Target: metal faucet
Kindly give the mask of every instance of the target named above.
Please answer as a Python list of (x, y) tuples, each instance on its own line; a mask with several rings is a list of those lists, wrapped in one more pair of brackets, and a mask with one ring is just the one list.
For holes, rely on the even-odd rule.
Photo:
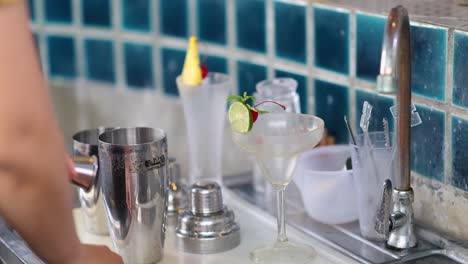
[(383, 193), (381, 205), (377, 213), (375, 228), (377, 232), (384, 236), (388, 247), (398, 249), (404, 249), (416, 246), (417, 242), (413, 226), (414, 218), (412, 204), (414, 200), (414, 195), (411, 187), (410, 160), (410, 133), (411, 111), (411, 58), (410, 25), (407, 10), (402, 6), (396, 6), (390, 11), (385, 29), (381, 57), (380, 73), (377, 79), (377, 92), (396, 94), (397, 102), (396, 135), (396, 150), (394, 171), (395, 175), (395, 188), (392, 188), (392, 181), (386, 180), (383, 184)]

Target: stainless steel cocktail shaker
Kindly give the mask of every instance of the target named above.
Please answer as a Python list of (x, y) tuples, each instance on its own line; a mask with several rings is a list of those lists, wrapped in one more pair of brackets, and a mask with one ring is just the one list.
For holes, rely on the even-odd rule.
[(165, 225), (167, 210), (167, 192), (168, 188), (167, 165), (167, 142), (165, 133), (162, 129), (140, 128), (123, 128), (105, 132), (99, 136), (99, 161), (100, 167), (99, 172), (102, 177), (102, 190), (109, 223), (110, 233), (117, 251), (122, 257), (125, 263), (139, 264), (144, 263), (156, 263), (162, 258), (165, 233)]

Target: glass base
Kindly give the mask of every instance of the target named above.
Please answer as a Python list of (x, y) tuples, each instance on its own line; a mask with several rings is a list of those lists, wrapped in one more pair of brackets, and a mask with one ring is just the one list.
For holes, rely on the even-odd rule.
[(262, 248), (257, 249), (251, 252), (249, 257), (252, 262), (258, 264), (299, 264), (304, 264), (311, 263), (314, 259), (316, 255), (315, 250), (311, 247), (304, 245), (299, 244), (295, 244), (288, 242), (276, 242), (273, 246)]

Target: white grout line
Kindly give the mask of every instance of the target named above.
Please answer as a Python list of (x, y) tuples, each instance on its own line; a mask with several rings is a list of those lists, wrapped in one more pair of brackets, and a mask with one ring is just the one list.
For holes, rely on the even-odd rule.
[(288, 60), (285, 60), (277, 58), (273, 58), (271, 62), (269, 63), (273, 70), (274, 69), (283, 70), (289, 72), (298, 74), (306, 76), (309, 74), (309, 69), (306, 65), (302, 64), (295, 63)]
[[(454, 30), (450, 29), (447, 33), (446, 52), (446, 71), (445, 78), (446, 76), (445, 99), (447, 105), (451, 105), (452, 100), (453, 86), (453, 56)], [(452, 155), (451, 148), (452, 144), (451, 121), (451, 116), (450, 111), (445, 111), (445, 136), (444, 140), (447, 144), (444, 144), (445, 148), (445, 171), (445, 183), (450, 184), (452, 177)]]
[(116, 85), (117, 90), (121, 90), (125, 89), (126, 85), (125, 76), (124, 65), (124, 52), (122, 38), (122, 24), (123, 22), (121, 10), (122, 1), (111, 1), (112, 9), (112, 21), (113, 29), (112, 33), (113, 33), (114, 44), (115, 74), (115, 79)]
[[(236, 48), (237, 39), (235, 27), (236, 23), (236, 10), (235, 1), (226, 0), (226, 11), (227, 21), (226, 25), (227, 29), (227, 45), (230, 50), (235, 50)], [(233, 93), (238, 93), (238, 88), (239, 86), (237, 76), (237, 64), (236, 59), (230, 52), (228, 57), (229, 59), (229, 72), (232, 78), (233, 87), (231, 91)]]
[(350, 11), (349, 16), (349, 44), (350, 42), (349, 50), (349, 56), (350, 78), (350, 82), (348, 87), (349, 99), (349, 121), (352, 124), (356, 124), (356, 120), (357, 118), (355, 110), (356, 99), (355, 92), (356, 68), (357, 63), (356, 50), (357, 45), (356, 22), (356, 15), (355, 11)]
[(356, 77), (353, 81), (353, 83), (354, 87), (358, 87), (363, 89), (374, 90), (376, 86), (376, 83), (369, 81), (357, 78)]
[(44, 78), (48, 80), (49, 72), (48, 56), (47, 45), (47, 34), (44, 29), (46, 28), (45, 25), (45, 18), (44, 9), (42, 8), (44, 5), (43, 0), (36, 0), (36, 13), (37, 29), (38, 31), (42, 31), (38, 35), (39, 52), (40, 54), (41, 60), (41, 64)]
[(316, 67), (314, 67), (314, 73), (317, 79), (323, 80), (329, 82), (331, 82), (342, 85), (347, 87), (350, 83), (350, 79), (348, 76), (344, 75), (334, 72), (326, 70)]
[[(275, 27), (275, 20), (274, 15), (275, 17), (273, 0), (267, 0), (266, 2), (265, 0), (266, 7), (266, 11), (265, 9), (266, 15), (266, 19), (265, 23), (266, 29), (265, 35), (266, 33), (266, 39), (267, 57), (270, 62), (274, 60), (275, 54), (275, 34), (276, 36)], [(268, 63), (267, 72), (267, 79), (271, 79), (274, 78), (274, 69), (273, 65), (270, 64), (272, 63)]]
[(46, 33), (53, 34), (70, 35), (74, 35), (78, 34), (85, 35), (90, 37), (102, 39), (104, 38), (111, 39), (114, 37), (115, 33), (112, 31), (103, 29), (95, 28), (88, 28), (88, 27), (80, 29), (75, 26), (53, 25), (48, 25), (42, 29)]
[(314, 24), (313, 17), (314, 19), (312, 5), (308, 5), (306, 8), (306, 40), (307, 60), (307, 64), (308, 86), (308, 108), (309, 108), (308, 112), (311, 114), (315, 114), (315, 100), (314, 73), (313, 68), (315, 56), (313, 47), (315, 39), (314, 32)]
[(188, 24), (189, 35), (193, 35), (198, 36), (198, 26), (197, 28), (198, 22), (197, 24), (198, 18), (198, 12), (196, 2), (196, 0), (188, 0), (187, 10), (188, 20), (189, 26)]
[(163, 72), (162, 74), (163, 66), (162, 55), (160, 45), (160, 24), (159, 15), (160, 11), (159, 10), (160, 4), (159, 0), (157, 1), (150, 1), (150, 10), (153, 10), (155, 12), (150, 12), (152, 32), (153, 32), (152, 36), (153, 48), (153, 73), (155, 89), (158, 93), (162, 94), (164, 93), (163, 88)]
[(82, 79), (86, 78), (86, 74), (85, 55), (83, 44), (83, 37), (81, 33), (78, 32), (82, 32), (81, 17), (82, 11), (81, 0), (73, 0), (73, 18), (74, 24), (77, 29), (78, 34), (75, 34), (76, 56), (77, 77), (78, 79)]
[(130, 31), (126, 31), (120, 33), (122, 39), (128, 40), (134, 42), (141, 42), (147, 44), (152, 44), (152, 43), (154, 40), (154, 36), (151, 34), (140, 32)]

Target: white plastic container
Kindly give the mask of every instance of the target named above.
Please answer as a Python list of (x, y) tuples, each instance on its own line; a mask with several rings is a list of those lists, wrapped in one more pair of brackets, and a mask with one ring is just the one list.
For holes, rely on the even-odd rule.
[(345, 165), (346, 161), (351, 155), (351, 149), (349, 145), (332, 145), (313, 149), (303, 154), (297, 168), (294, 180), (300, 190), (306, 212), (312, 218), (326, 224), (342, 224), (358, 220), (357, 196), (353, 181), (353, 174), (352, 170), (346, 170)]

